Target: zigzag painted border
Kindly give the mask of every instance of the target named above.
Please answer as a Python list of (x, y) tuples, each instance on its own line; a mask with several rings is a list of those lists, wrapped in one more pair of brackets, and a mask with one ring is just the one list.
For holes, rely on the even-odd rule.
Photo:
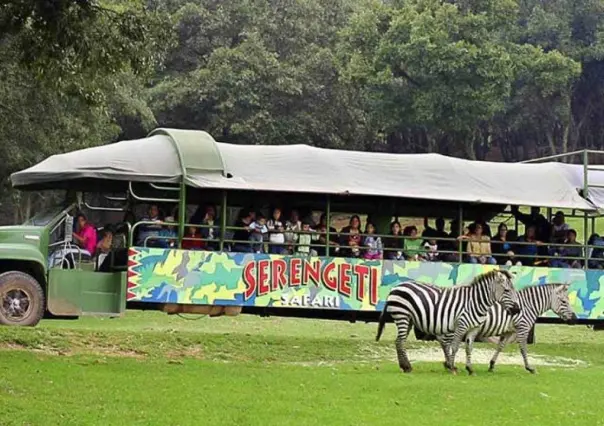
[(127, 294), (126, 301), (130, 301), (136, 299), (137, 297), (135, 293), (132, 290), (138, 286), (138, 279), (139, 275), (140, 275), (136, 269), (140, 264), (137, 259), (137, 256), (141, 253), (133, 247), (130, 247), (128, 253), (128, 261), (127, 284)]

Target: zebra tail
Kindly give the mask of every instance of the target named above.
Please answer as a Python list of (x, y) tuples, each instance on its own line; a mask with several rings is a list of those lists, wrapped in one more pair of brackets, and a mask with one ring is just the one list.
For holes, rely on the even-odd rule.
[(376, 338), (376, 341), (379, 341), (384, 329), (386, 321), (387, 313), (388, 301), (386, 301), (384, 305), (384, 307), (380, 315), (379, 320)]

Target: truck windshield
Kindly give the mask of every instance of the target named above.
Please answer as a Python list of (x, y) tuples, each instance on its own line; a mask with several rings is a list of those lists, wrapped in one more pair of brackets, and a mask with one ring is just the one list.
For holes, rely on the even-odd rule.
[(70, 205), (68, 202), (58, 202), (49, 205), (43, 208), (37, 213), (25, 222), (24, 225), (33, 226), (45, 226), (51, 222), (55, 218), (65, 210), (69, 209)]

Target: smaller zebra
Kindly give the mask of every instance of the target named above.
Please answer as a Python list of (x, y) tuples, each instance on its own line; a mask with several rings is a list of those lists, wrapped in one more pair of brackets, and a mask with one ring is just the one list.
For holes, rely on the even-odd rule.
[(476, 328), (484, 321), (491, 306), (497, 302), (501, 302), (505, 309), (509, 309), (511, 314), (519, 312), (519, 299), (512, 282), (512, 276), (507, 270), (493, 270), (486, 273), (476, 276), (469, 285), (444, 288), (411, 280), (403, 282), (392, 288), (387, 298), (379, 320), (376, 341), (380, 339), (388, 314), (392, 317), (397, 328), (396, 348), (399, 365), (403, 372), (408, 373), (412, 370), (404, 345), (411, 327), (414, 326), (423, 332), (439, 336), (453, 335), (450, 354), (448, 350), (450, 341), (446, 344), (440, 339), (441, 346), (447, 357), (446, 365), (451, 372), (456, 373), (455, 357), (463, 338), (469, 330)]
[[(530, 331), (536, 323), (537, 318), (550, 309), (566, 322), (572, 324), (576, 322), (577, 317), (572, 308), (568, 296), (569, 284), (547, 284), (527, 287), (518, 292), (521, 311), (515, 315), (510, 315), (499, 302), (492, 306), (485, 321), (477, 329), (469, 331), (465, 337), (466, 345), (466, 369), (470, 375), (474, 374), (471, 361), (472, 346), (475, 339), (499, 336), (499, 343), (489, 365), (489, 372), (493, 372), (498, 356), (507, 343), (511, 342), (516, 334), (526, 370), (533, 374), (537, 371), (529, 364), (527, 353), (527, 342)], [(442, 338), (447, 344), (453, 340), (453, 335), (450, 334)], [(448, 354), (443, 346), (446, 359)]]

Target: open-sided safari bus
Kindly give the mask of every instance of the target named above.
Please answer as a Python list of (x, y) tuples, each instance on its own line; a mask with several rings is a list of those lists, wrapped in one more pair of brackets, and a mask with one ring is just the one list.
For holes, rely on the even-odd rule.
[[(604, 320), (604, 271), (594, 253), (603, 251), (594, 238), (592, 251), (585, 245), (577, 261), (581, 268), (534, 266), (519, 266), (523, 256), (517, 255), (513, 266), (468, 263), (463, 239), (431, 235), (430, 239), (439, 240), (441, 261), (400, 259), (406, 237), (396, 237), (394, 245), (384, 246), (382, 256), (363, 257), (361, 248), (347, 244), (350, 228), (338, 233), (330, 225), (313, 231), (296, 230), (292, 253), (267, 254), (268, 240), (252, 247), (233, 224), (252, 209), (270, 215), (269, 207), (277, 205), (296, 210), (316, 223), (321, 213), (331, 218), (360, 213), (376, 224), (377, 234), (387, 234), (392, 220), (409, 221), (414, 217), (443, 217), (455, 221), (453, 236), (463, 234), (463, 224), (479, 217), (513, 226), (509, 206), (544, 207), (551, 219), (551, 209), (564, 210), (568, 217), (580, 217), (585, 237), (595, 232), (599, 190), (590, 198), (586, 167), (558, 163), (524, 164), (477, 162), (430, 154), (403, 155), (319, 149), (302, 145), (278, 146), (243, 146), (217, 142), (203, 131), (156, 129), (148, 137), (57, 155), (11, 176), (14, 187), (27, 191), (62, 190), (65, 200), (34, 215), (25, 225), (0, 228), (0, 324), (33, 326), (43, 317), (60, 318), (102, 314), (119, 317), (127, 309), (153, 309), (173, 313), (194, 313), (214, 315), (242, 313), (371, 321), (377, 318), (390, 287), (409, 277), (445, 287), (468, 282), (472, 277), (491, 268), (506, 267), (515, 271), (517, 287), (552, 282), (569, 282), (573, 308), (585, 324)], [(94, 226), (112, 224), (115, 233), (110, 251), (93, 258), (74, 241), (73, 232), (78, 212), (83, 212)], [(212, 229), (213, 238), (195, 249), (186, 249), (189, 228)], [(177, 217), (159, 222), (142, 219), (152, 204)], [(193, 214), (198, 206), (214, 206), (213, 223), (201, 221)], [(296, 251), (301, 235), (309, 235), (314, 253)], [(151, 233), (141, 240), (142, 228), (177, 229), (173, 234)], [(540, 252), (538, 265), (547, 265), (547, 258), (560, 255)]]

